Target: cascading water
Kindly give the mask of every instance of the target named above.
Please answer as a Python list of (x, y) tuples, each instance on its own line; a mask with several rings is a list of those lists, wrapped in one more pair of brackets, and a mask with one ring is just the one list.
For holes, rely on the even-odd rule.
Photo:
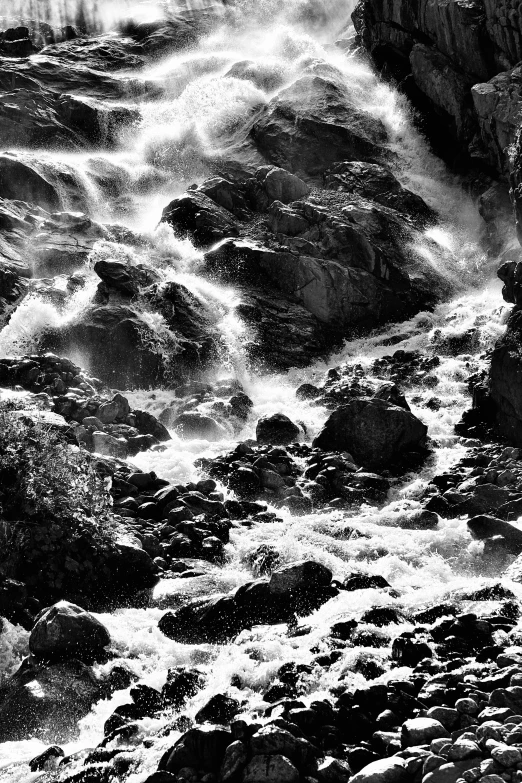
[[(207, 309), (226, 346), (221, 367), (216, 367), (212, 379), (235, 374), (255, 406), (242, 432), (228, 432), (221, 442), (187, 441), (175, 435), (163, 450), (140, 453), (133, 463), (175, 483), (197, 478), (196, 458), (222, 453), (253, 434), (258, 416), (280, 411), (303, 424), (310, 440), (327, 418), (326, 409), (296, 399), (295, 388), (305, 381), (319, 379), (330, 365), (364, 366), (395, 349), (428, 351), (440, 348), (436, 409), (426, 404), (435, 394), (417, 378), (404, 387), (414, 412), (426, 423), (436, 444), (435, 455), (421, 472), (395, 484), (387, 504), (379, 509), (369, 505), (349, 515), (336, 511), (297, 517), (279, 509), (280, 522), (232, 530), (226, 565), (210, 567), (205, 577), (164, 580), (157, 586), (151, 608), (122, 610), (99, 616), (110, 630), (117, 656), (146, 684), (161, 688), (170, 666), (194, 664), (210, 674), (207, 687), (191, 700), (185, 712), (191, 717), (215, 693), (226, 692), (241, 701), (250, 712), (263, 706), (261, 691), (284, 661), (311, 663), (311, 649), (323, 650), (323, 629), (367, 607), (392, 603), (391, 596), (372, 590), (340, 595), (311, 616), (309, 633), (290, 638), (281, 625), (245, 632), (231, 645), (183, 645), (168, 640), (156, 627), (164, 608), (178, 604), (183, 596), (195, 597), (222, 593), (251, 579), (250, 554), (261, 544), (276, 545), (281, 564), (306, 557), (326, 564), (338, 579), (360, 566), (387, 578), (399, 592), (406, 607), (464, 585), (478, 575), (491, 576), (460, 521), (443, 521), (438, 530), (405, 530), (399, 526), (404, 515), (420, 507), (420, 494), (430, 479), (466, 454), (467, 445), (452, 429), (469, 403), (465, 379), (484, 366), (481, 357), (502, 331), (504, 313), (499, 304), (499, 286), (489, 282), (490, 272), (478, 241), (479, 223), (475, 208), (414, 129), (405, 100), (378, 79), (366, 63), (332, 45), (352, 9), (332, 1), (312, 5), (295, 0), (278, 14), (280, 4), (239, 4), (192, 52), (171, 56), (128, 78), (159, 83), (164, 91), (160, 100), (144, 99), (137, 104), (143, 118), (114, 153), (68, 155), (66, 161), (90, 186), (84, 188), (85, 208), (95, 220), (123, 222), (146, 237), (148, 243), (139, 249), (98, 242), (84, 270), (88, 283), (61, 308), (35, 292), (22, 303), (0, 335), (0, 355), (34, 350), (44, 328), (67, 323), (94, 295), (92, 264), (96, 258), (126, 257), (130, 264), (147, 263), (168, 280), (183, 284)], [(209, 161), (225, 154), (251, 113), (312, 64), (331, 66), (341, 73), (357, 106), (382, 120), (389, 134), (392, 168), (401, 182), (425, 198), (443, 219), (427, 233), (424, 251), (433, 265), (442, 265), (449, 249), (459, 261), (452, 273), (468, 282), (470, 291), (406, 322), (349, 343), (334, 356), (303, 371), (293, 370), (283, 375), (264, 375), (248, 370), (243, 345), (250, 336), (235, 311), (240, 299), (235, 291), (210, 282), (201, 275), (201, 256), (188, 241), (178, 241), (166, 226), (153, 229), (167, 200), (210, 171)], [(364, 683), (363, 675), (352, 671), (354, 661), (362, 656), (379, 657), (379, 650), (355, 647), (350, 657), (323, 670), (322, 677), (308, 680), (306, 698), (325, 698), (343, 675), (345, 683)], [(143, 719), (139, 731), (150, 740), (127, 780), (140, 783), (157, 768), (159, 758), (179, 734), (162, 735), (162, 720)], [(0, 779), (20, 783), (39, 778), (29, 773), (26, 763), (46, 746), (32, 738), (0, 747)], [(128, 691), (118, 691), (110, 700), (102, 702), (80, 723), (80, 737), (63, 748), (67, 754), (97, 745), (103, 737), (103, 723), (118, 705), (128, 701)], [(4, 674), (10, 673), (23, 655), (27, 633), (9, 624), (0, 639), (0, 666)], [(163, 390), (129, 392), (129, 399), (157, 414), (172, 398), (171, 392)], [(456, 356), (444, 352), (445, 341), (476, 328), (475, 353)], [(110, 198), (100, 184), (100, 171), (119, 178), (118, 199)], [(228, 75), (235, 63), (247, 59), (253, 63), (253, 78), (245, 80)], [(41, 160), (63, 170), (63, 156), (46, 151)], [(101, 16), (101, 7), (80, 3), (87, 19)], [(161, 351), (161, 323), (144, 311), (143, 320), (156, 328)], [(42, 4), (23, 4), (12, 13), (34, 14)], [(117, 21), (120, 3), (110, 4), (109, 24)], [(59, 23), (68, 23), (76, 12), (66, 6)], [(483, 285), (470, 288), (479, 269)], [(145, 4), (141, 10), (158, 12), (158, 4)], [(244, 160), (252, 153), (241, 149), (237, 158)]]

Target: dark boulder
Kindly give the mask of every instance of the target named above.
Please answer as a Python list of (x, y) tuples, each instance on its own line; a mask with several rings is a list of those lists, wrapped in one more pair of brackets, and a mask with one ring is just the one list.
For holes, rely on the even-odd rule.
[(236, 236), (238, 232), (237, 222), (233, 214), (202, 193), (193, 190), (186, 193), (182, 196), (176, 198), (163, 210), (162, 221), (170, 224), (178, 236), (191, 238), (196, 247), (207, 247), (228, 236)]
[(66, 601), (62, 601), (46, 609), (39, 615), (29, 638), (29, 648), (35, 657), (49, 661), (76, 658), (87, 662), (91, 662), (99, 658), (103, 659), (106, 653), (105, 649), (110, 643), (110, 636), (104, 625), (95, 617), (78, 606)]
[(296, 614), (304, 616), (335, 596), (338, 591), (331, 583), (331, 571), (312, 560), (287, 566), (274, 571), (269, 579), (260, 579), (242, 586), (230, 595), (211, 599), (197, 600), (172, 613), (168, 612), (160, 619), (159, 628), (167, 637), (193, 645), (208, 642), (224, 642), (231, 639), (243, 630), (258, 624), (275, 624), (290, 621)]
[(284, 445), (298, 441), (301, 435), (301, 429), (295, 424), (284, 414), (279, 413), (264, 417), (258, 420), (256, 427), (256, 439), (259, 444)]
[(215, 694), (196, 714), (195, 719), (197, 723), (201, 723), (228, 724), (240, 710), (240, 704), (237, 700), (222, 694)]
[(423, 224), (435, 220), (435, 214), (422, 198), (402, 186), (397, 179), (387, 167), (372, 163), (365, 163), (358, 161), (344, 161), (335, 165), (324, 174), (324, 186), (331, 190), (351, 193), (393, 209)]
[(330, 77), (316, 75), (312, 73), (301, 77), (290, 86), (283, 89), (269, 102), (254, 124), (251, 134), (260, 152), (272, 163), (304, 177), (319, 177), (331, 164), (345, 160), (365, 160), (379, 158), (381, 154), (381, 146), (386, 140), (386, 133), (382, 124), (368, 113), (356, 108), (343, 79), (336, 72)]
[(159, 277), (153, 270), (141, 264), (135, 265), (112, 260), (104, 259), (95, 263), (94, 270), (99, 277), (109, 288), (113, 288), (122, 293), (131, 296), (137, 295), (142, 287), (149, 286), (158, 281)]
[(184, 768), (195, 768), (207, 772), (214, 773), (221, 767), (227, 746), (232, 742), (232, 735), (230, 731), (223, 728), (208, 726), (203, 726), (188, 730), (170, 750), (165, 753), (159, 764), (159, 771), (164, 771), (175, 774)]
[(478, 515), (468, 520), (468, 528), (473, 538), (480, 540), (488, 539), (497, 536), (501, 536), (506, 542), (508, 549), (514, 553), (519, 554), (522, 550), (522, 531), (514, 525), (493, 516), (485, 515)]
[(52, 181), (44, 166), (25, 158), (6, 153), (0, 156), (0, 198), (23, 201), (53, 210), (59, 209), (61, 205), (59, 190), (56, 183)]
[(370, 470), (377, 470), (387, 467), (401, 455), (424, 448), (427, 434), (427, 427), (410, 412), (389, 403), (384, 400), (363, 398), (352, 400), (332, 413), (322, 430), (314, 440), (313, 445), (326, 451), (350, 452), (358, 464)]
[(0, 724), (0, 742), (13, 742), (25, 740), (29, 735), (48, 743), (68, 741), (79, 734), (78, 721), (87, 715), (95, 703), (106, 696), (105, 690), (90, 668), (76, 659), (48, 665), (36, 663), (33, 659), (26, 659), (18, 670), (0, 689), (0, 710), (2, 717)]

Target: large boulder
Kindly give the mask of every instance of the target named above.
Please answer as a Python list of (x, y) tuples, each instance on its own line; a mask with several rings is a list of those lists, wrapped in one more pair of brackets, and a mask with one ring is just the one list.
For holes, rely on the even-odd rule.
[(409, 452), (425, 448), (427, 428), (420, 420), (409, 411), (378, 398), (361, 398), (352, 400), (332, 413), (321, 431), (312, 444), (326, 451), (350, 452), (358, 464), (370, 470), (378, 470), (389, 466), (401, 456)]
[(67, 601), (61, 601), (46, 609), (39, 615), (29, 638), (29, 647), (33, 655), (40, 659), (49, 661), (76, 658), (80, 660), (91, 661), (104, 656), (106, 647), (110, 642), (110, 636), (104, 625), (95, 617), (78, 606)]
[(221, 441), (227, 438), (227, 431), (213, 418), (197, 412), (187, 412), (179, 415), (167, 418), (167, 424), (182, 438), (188, 440), (200, 439), (215, 442)]
[(277, 413), (272, 415), (263, 417), (258, 420), (256, 427), (256, 439), (259, 444), (282, 445), (286, 445), (299, 440), (301, 433), (300, 428), (295, 424), (285, 414)]
[(229, 595), (212, 599), (197, 600), (173, 612), (167, 612), (160, 620), (159, 629), (170, 638), (190, 644), (228, 641), (243, 630), (259, 624), (275, 624), (287, 622), (296, 614), (305, 616), (336, 595), (338, 590), (331, 583), (331, 572), (325, 567), (312, 561), (306, 561), (284, 567), (274, 572), (270, 579), (260, 579), (242, 586)]
[(380, 121), (373, 116), (357, 108), (341, 75), (332, 68), (332, 74), (326, 75), (306, 74), (278, 93), (266, 106), (254, 123), (251, 134), (259, 150), (271, 163), (283, 167), (300, 176), (317, 178), (332, 164), (342, 160), (366, 160), (380, 158), (382, 150), (380, 146), (386, 142), (386, 131)]
[(24, 661), (18, 670), (0, 689), (0, 712), (2, 716), (0, 723), (0, 742), (15, 742), (25, 740), (29, 737), (34, 737), (46, 743), (68, 742), (79, 734), (78, 722), (89, 713), (95, 703), (108, 695), (103, 686), (89, 667), (77, 660), (72, 660), (48, 665), (38, 663), (29, 658)]
[(214, 773), (219, 770), (223, 761), (227, 747), (232, 741), (232, 733), (224, 728), (207, 725), (191, 729), (181, 736), (175, 745), (163, 755), (159, 765), (159, 770), (168, 772), (175, 775), (184, 768), (196, 768), (207, 772)]

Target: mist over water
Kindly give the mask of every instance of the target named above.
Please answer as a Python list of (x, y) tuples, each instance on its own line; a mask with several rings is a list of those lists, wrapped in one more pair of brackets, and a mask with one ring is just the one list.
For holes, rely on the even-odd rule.
[[(429, 148), (412, 123), (407, 101), (379, 79), (366, 63), (332, 44), (346, 35), (349, 16), (356, 2), (293, 0), (287, 3), (246, 0), (232, 7), (220, 5), (213, 28), (194, 48), (159, 60), (136, 76), (161, 86), (161, 97), (134, 101), (141, 118), (111, 154), (31, 152), (50, 173), (74, 169), (82, 201), (74, 206), (64, 189), (62, 209), (81, 209), (98, 221), (119, 221), (146, 237), (142, 247), (97, 242), (85, 267), (86, 285), (62, 307), (35, 293), (27, 297), (0, 334), (0, 356), (35, 350), (46, 327), (65, 325), (92, 301), (98, 280), (91, 269), (96, 259), (126, 258), (130, 264), (150, 264), (165, 282), (180, 282), (204, 304), (226, 347), (219, 364), (208, 373), (208, 380), (237, 377), (255, 406), (242, 432), (230, 431), (221, 442), (187, 441), (175, 435), (163, 451), (140, 453), (132, 463), (174, 483), (197, 479), (196, 458), (221, 454), (254, 435), (256, 419), (278, 411), (303, 424), (309, 440), (317, 433), (329, 413), (325, 409), (296, 399), (295, 389), (305, 381), (319, 382), (328, 368), (340, 364), (368, 366), (374, 359), (399, 349), (441, 353), (436, 394), (441, 406), (435, 411), (425, 405), (435, 392), (414, 379), (404, 387), (414, 413), (427, 424), (436, 446), (434, 455), (421, 472), (395, 483), (388, 502), (380, 509), (368, 505), (353, 513), (334, 511), (299, 517), (277, 510), (283, 521), (233, 530), (225, 564), (201, 578), (164, 580), (156, 589), (152, 607), (100, 615), (115, 641), (118, 656), (149, 686), (162, 687), (169, 667), (185, 664), (196, 665), (210, 673), (209, 685), (190, 702), (187, 712), (191, 718), (214, 693), (226, 692), (254, 709), (262, 705), (261, 691), (284, 661), (310, 662), (314, 643), (321, 649), (325, 628), (375, 605), (396, 602), (388, 595), (372, 590), (340, 595), (311, 616), (309, 634), (290, 639), (282, 625), (245, 632), (231, 645), (194, 647), (169, 641), (156, 627), (164, 608), (179, 603), (181, 595), (202, 596), (225, 592), (253, 578), (248, 556), (262, 543), (276, 544), (282, 563), (308, 557), (328, 565), (339, 580), (355, 569), (385, 576), (399, 592), (403, 606), (422, 604), (480, 577), (494, 577), (460, 520), (443, 521), (438, 531), (402, 530), (400, 520), (420, 507), (420, 496), (432, 476), (454, 464), (469, 448), (453, 429), (469, 402), (466, 378), (485, 367), (484, 355), (503, 330), (505, 315), (498, 284), (491, 282), (498, 261), (486, 258), (480, 243), (481, 226), (475, 205)], [(241, 299), (234, 287), (220, 286), (201, 275), (202, 256), (187, 240), (179, 241), (165, 225), (157, 227), (163, 206), (189, 184), (203, 179), (210, 171), (212, 162), (234, 147), (255, 112), (279, 90), (303, 74), (326, 65), (336, 69), (355, 105), (380, 119), (388, 131), (392, 170), (403, 184), (422, 196), (442, 216), (439, 224), (425, 233), (420, 249), (437, 269), (448, 268), (448, 277), (460, 283), (460, 294), (431, 311), (346, 344), (341, 351), (305, 370), (266, 375), (247, 365), (244, 345), (251, 338), (236, 311)], [(205, 7), (201, 4), (144, 3), (71, 0), (16, 0), (9, 4), (9, 16), (36, 19), (57, 27), (75, 23), (92, 32), (110, 32), (130, 17), (143, 22)], [(41, 742), (30, 740), (0, 746), (0, 780), (22, 783), (32, 780), (25, 763), (45, 747)], [(94, 746), (103, 738), (103, 723), (119, 704), (128, 702), (128, 691), (119, 691), (108, 701), (100, 703), (80, 724), (80, 738), (63, 747), (66, 753)], [(356, 647), (351, 658), (324, 670), (320, 679), (308, 682), (308, 696), (321, 699), (343, 675), (347, 683), (362, 684), (365, 678), (349, 669), (358, 656), (379, 656), (379, 651)], [(157, 768), (158, 760), (178, 735), (158, 736), (159, 720), (143, 719), (139, 729), (152, 743), (129, 783), (140, 783)], [(0, 639), (0, 670), (10, 673), (23, 656), (28, 634), (9, 624)], [(129, 392), (130, 405), (159, 414), (174, 398), (168, 389)], [(478, 330), (475, 353), (454, 357), (441, 350), (445, 339), (464, 334), (471, 328)], [(162, 323), (144, 310), (143, 321), (157, 330), (157, 349), (162, 350)], [(106, 192), (100, 172), (118, 177), (117, 199)], [(249, 78), (237, 78), (232, 68), (246, 59), (251, 65)], [(245, 149), (237, 155), (244, 161), (255, 153)], [(234, 674), (240, 675), (241, 689), (230, 683)]]

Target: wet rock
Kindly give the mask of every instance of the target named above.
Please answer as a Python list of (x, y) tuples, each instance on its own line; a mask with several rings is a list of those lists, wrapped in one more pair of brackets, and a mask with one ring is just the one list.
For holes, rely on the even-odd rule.
[(320, 783), (345, 783), (351, 775), (351, 770), (349, 765), (344, 761), (334, 758), (330, 756), (326, 756), (324, 760), (317, 766), (317, 777)]
[(380, 146), (385, 140), (386, 134), (379, 121), (355, 109), (347, 89), (340, 79), (324, 77), (311, 74), (302, 77), (278, 93), (268, 104), (255, 123), (251, 134), (257, 147), (272, 163), (282, 166), (299, 175), (316, 177), (324, 172), (331, 164), (340, 160), (380, 158)]
[(232, 214), (203, 194), (196, 191), (188, 191), (185, 195), (174, 199), (163, 211), (162, 220), (172, 226), (177, 234), (182, 237), (190, 237), (197, 247), (207, 247), (224, 238), (238, 235), (237, 222)]
[(268, 203), (276, 201), (288, 204), (302, 198), (306, 197), (310, 192), (309, 186), (298, 177), (285, 170), (276, 166), (263, 166), (256, 170), (255, 178), (261, 186), (266, 194)]
[(307, 561), (275, 570), (269, 580), (261, 579), (244, 585), (229, 595), (210, 600), (196, 600), (173, 613), (167, 612), (160, 621), (159, 628), (168, 637), (188, 643), (202, 643), (211, 639), (215, 641), (229, 640), (242, 630), (256, 624), (269, 624), (287, 622), (296, 614), (304, 616), (338, 593), (331, 583), (331, 573), (325, 567), (311, 561)]
[(363, 589), (380, 589), (390, 587), (390, 584), (380, 575), (353, 574), (345, 579), (343, 583), (343, 589), (347, 591), (353, 591)]
[(26, 659), (18, 670), (6, 683), (0, 691), (0, 709), (2, 716), (0, 731), (1, 742), (21, 741), (31, 735), (45, 742), (52, 743), (68, 741), (78, 734), (78, 721), (87, 715), (95, 703), (106, 695), (103, 687), (94, 675), (91, 669), (81, 662), (74, 660), (46, 665)]
[(173, 669), (169, 669), (167, 680), (162, 690), (162, 698), (167, 704), (171, 704), (177, 709), (179, 709), (200, 690), (204, 687), (205, 679), (203, 673), (197, 670), (193, 670), (183, 667), (177, 667)]
[(468, 520), (468, 528), (474, 539), (482, 540), (497, 536), (501, 536), (507, 543), (510, 550), (517, 554), (522, 551), (522, 533), (517, 527), (495, 517), (486, 515), (480, 515)]
[(286, 415), (278, 413), (259, 419), (256, 426), (256, 438), (259, 444), (284, 445), (297, 441), (301, 434), (300, 428), (289, 419)]
[(232, 739), (230, 731), (220, 728), (208, 726), (203, 726), (188, 730), (170, 750), (165, 753), (159, 764), (159, 770), (177, 774), (181, 769), (190, 767), (213, 773), (220, 769), (224, 759), (226, 750)]
[(435, 215), (421, 197), (402, 187), (397, 179), (387, 167), (373, 163), (364, 163), (360, 161), (344, 161), (334, 165), (324, 175), (324, 184), (328, 189), (353, 193), (406, 214), (422, 223), (432, 221)]
[(262, 728), (251, 737), (250, 744), (251, 750), (254, 756), (266, 756), (281, 755), (286, 757), (299, 769), (310, 769), (317, 755), (315, 748), (305, 739), (293, 736), (290, 732), (276, 726), (269, 725)]
[(142, 287), (146, 287), (158, 281), (158, 275), (151, 269), (143, 265), (131, 265), (127, 263), (105, 259), (96, 262), (94, 266), (94, 270), (100, 279), (108, 286), (124, 294), (131, 296), (137, 295)]
[(511, 316), (508, 322), (506, 333), (497, 343), (491, 357), (489, 380), (489, 390), (494, 406), (494, 414), (498, 431), (507, 438), (513, 445), (522, 445), (522, 397), (519, 391), (519, 384), (522, 377), (522, 317), (515, 307), (515, 311)]
[(63, 750), (59, 746), (55, 745), (45, 750), (45, 751), (32, 759), (29, 763), (30, 772), (47, 771), (52, 771), (56, 769), (60, 763), (61, 760), (65, 755)]
[(204, 723), (225, 724), (229, 723), (240, 710), (240, 705), (238, 701), (223, 694), (216, 694), (196, 714), (195, 719), (197, 723)]
[(20, 200), (52, 210), (60, 209), (61, 203), (57, 183), (53, 183), (44, 168), (29, 160), (23, 159), (16, 155), (6, 153), (0, 156), (0, 197), (6, 199)]
[(110, 636), (104, 625), (95, 617), (78, 606), (66, 601), (61, 601), (42, 612), (38, 617), (29, 638), (29, 647), (32, 653), (38, 658), (49, 661), (54, 660), (65, 660), (73, 658), (90, 662), (106, 655), (105, 649), (110, 643)]
[(407, 721), (403, 724), (401, 734), (401, 742), (403, 748), (420, 745), (429, 744), (432, 740), (444, 737), (449, 737), (450, 735), (447, 729), (438, 721), (431, 718), (415, 718)]
[(227, 438), (227, 431), (214, 419), (209, 416), (196, 412), (187, 412), (175, 417), (172, 420), (168, 419), (167, 422), (171, 428), (177, 432), (184, 439), (189, 440), (200, 439), (207, 440), (212, 442), (221, 441)]
[(399, 455), (424, 448), (428, 428), (410, 412), (381, 400), (363, 398), (353, 400), (338, 409), (332, 414), (319, 434), (313, 442), (313, 446), (330, 451), (347, 451), (353, 455), (358, 464), (371, 470), (385, 467)]

